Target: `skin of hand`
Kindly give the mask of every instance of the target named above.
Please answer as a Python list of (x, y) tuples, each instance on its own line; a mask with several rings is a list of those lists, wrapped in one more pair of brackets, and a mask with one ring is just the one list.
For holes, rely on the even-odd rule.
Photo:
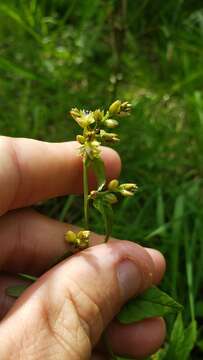
[[(0, 178), (1, 199), (0, 204), (0, 240), (1, 244), (0, 263), (0, 350), (1, 360), (35, 360), (63, 360), (108, 359), (106, 347), (102, 341), (102, 335), (105, 331), (106, 342), (116, 354), (137, 359), (144, 357), (156, 351), (163, 343), (165, 336), (165, 324), (163, 319), (155, 318), (128, 325), (121, 325), (114, 318), (127, 300), (145, 290), (153, 284), (158, 284), (163, 276), (165, 269), (164, 257), (156, 250), (144, 248), (135, 243), (113, 239), (108, 244), (102, 244), (104, 238), (93, 233), (90, 248), (77, 254), (46, 271), (55, 258), (63, 254), (67, 249), (64, 239), (64, 233), (69, 229), (76, 229), (76, 227), (53, 220), (32, 210), (30, 206), (46, 199), (67, 194), (78, 194), (82, 192), (82, 161), (78, 154), (78, 146), (76, 142), (58, 143), (49, 143), (28, 139), (16, 139), (0, 136), (0, 155), (1, 159)], [(5, 294), (5, 288), (24, 282), (15, 277), (18, 272), (40, 276), (38, 280), (24, 292), (16, 302)], [(114, 150), (103, 147), (102, 152), (108, 179), (118, 177), (120, 170), (120, 158)], [(90, 183), (93, 188), (95, 183), (94, 175), (90, 174)]]

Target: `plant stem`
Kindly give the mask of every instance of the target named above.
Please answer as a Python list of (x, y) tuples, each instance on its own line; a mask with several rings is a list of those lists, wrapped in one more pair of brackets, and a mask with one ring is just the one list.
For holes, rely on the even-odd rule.
[(47, 271), (52, 268), (52, 267), (56, 265), (67, 258), (73, 255), (73, 254), (74, 253), (69, 250), (68, 250), (65, 252), (60, 256), (59, 256), (56, 258), (54, 260), (49, 266), (46, 270)]
[(105, 238), (104, 242), (107, 242), (109, 239), (111, 234), (110, 231), (108, 231), (105, 236)]
[(105, 239), (104, 243), (105, 241), (105, 243), (108, 242), (110, 235), (111, 234), (106, 234)]
[(84, 201), (84, 217), (85, 229), (88, 230), (89, 228), (89, 219), (88, 212), (89, 208), (88, 199), (88, 195), (89, 191), (88, 186), (88, 161), (86, 157), (84, 157), (83, 162), (83, 183)]

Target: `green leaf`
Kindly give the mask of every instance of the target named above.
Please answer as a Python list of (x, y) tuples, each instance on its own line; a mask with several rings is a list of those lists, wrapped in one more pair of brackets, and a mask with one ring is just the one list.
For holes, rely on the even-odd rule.
[[(31, 285), (29, 284), (25, 284), (21, 285), (11, 286), (6, 289), (6, 294), (12, 297), (17, 298)], [(19, 272), (18, 277), (19, 277), (24, 280), (28, 280), (34, 282), (37, 280), (37, 277), (26, 274), (20, 273)]]
[(181, 354), (181, 350), (184, 339), (184, 327), (182, 319), (182, 315), (183, 314), (179, 313), (174, 324), (170, 339), (168, 350), (166, 354), (165, 359), (178, 359), (179, 354)]
[(108, 203), (104, 201), (105, 200), (100, 198), (93, 200), (93, 206), (99, 211), (102, 216), (104, 220), (106, 236), (105, 241), (107, 241), (110, 235), (111, 235), (113, 223), (113, 213), (112, 206)]
[(95, 158), (95, 159), (91, 161), (92, 166), (95, 174), (97, 178), (98, 186), (97, 190), (100, 191), (102, 190), (104, 186), (106, 181), (105, 170), (104, 164), (102, 160), (99, 158)]
[(165, 357), (167, 350), (167, 344), (165, 347), (161, 349), (150, 357), (149, 359), (152, 360), (164, 360), (165, 358)]
[(126, 324), (142, 320), (148, 318), (160, 316), (164, 316), (170, 313), (175, 313), (182, 310), (182, 306), (173, 299), (168, 295), (156, 287), (154, 286), (141, 295), (131, 300), (126, 304), (118, 315), (118, 319), (121, 323)]
[(184, 335), (184, 340), (182, 348), (182, 353), (181, 360), (185, 360), (188, 359), (189, 355), (195, 344), (197, 339), (197, 325), (196, 321), (192, 321), (185, 331)]
[(20, 297), (20, 295), (30, 286), (27, 284), (23, 284), (25, 285), (21, 285), (11, 286), (6, 289), (6, 294), (12, 297), (16, 298)]
[(18, 275), (21, 279), (25, 280), (29, 280), (33, 282), (35, 282), (37, 279), (37, 277), (31, 275), (20, 273)]
[(195, 344), (197, 336), (196, 322), (192, 321), (189, 326), (185, 329), (184, 330), (184, 326), (181, 313), (179, 313), (176, 319), (171, 335), (169, 344), (166, 355), (165, 354), (164, 360), (187, 360), (189, 356), (191, 351)]

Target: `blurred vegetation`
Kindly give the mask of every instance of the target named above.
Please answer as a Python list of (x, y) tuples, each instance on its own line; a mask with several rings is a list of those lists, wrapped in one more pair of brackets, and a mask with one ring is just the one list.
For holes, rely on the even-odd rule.
[[(125, 99), (132, 102), (134, 110), (131, 118), (122, 121), (120, 132), (122, 139), (119, 149), (123, 162), (122, 179), (130, 181), (137, 181), (140, 191), (134, 200), (126, 200), (117, 210), (117, 220), (114, 230), (115, 236), (158, 248), (166, 255), (168, 270), (162, 287), (178, 299), (185, 307), (184, 317), (185, 325), (196, 319), (198, 323), (198, 337), (191, 359), (203, 359), (203, 334), (201, 326), (203, 317), (203, 301), (201, 297), (203, 274), (203, 212), (202, 201), (203, 149), (203, 10), (202, 1), (182, 0), (157, 1), (141, 0), (74, 0), (70, 1), (60, 0), (0, 0), (0, 132), (4, 135), (33, 138), (51, 141), (73, 140), (76, 129), (67, 113), (72, 106), (95, 108), (106, 105), (116, 98)], [(42, 206), (41, 210), (54, 217), (69, 221), (81, 221), (80, 200), (70, 197), (67, 203), (65, 198), (53, 200)], [(103, 232), (98, 218), (92, 213), (96, 230)], [(173, 320), (168, 319), (169, 330)]]

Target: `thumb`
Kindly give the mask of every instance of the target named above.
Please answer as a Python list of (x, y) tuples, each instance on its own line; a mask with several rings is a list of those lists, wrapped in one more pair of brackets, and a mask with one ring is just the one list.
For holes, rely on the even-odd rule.
[[(104, 329), (119, 311), (121, 307), (127, 300), (150, 286), (157, 277), (154, 262), (148, 252), (139, 245), (126, 241), (113, 241), (106, 244), (99, 245), (88, 249), (59, 264), (44, 275), (32, 286), (19, 299), (1, 324), (0, 331), (0, 338), (4, 340), (0, 344), (0, 353), (5, 354), (3, 358), (10, 359), (9, 353), (20, 354), (22, 359), (33, 358), (53, 359), (53, 354), (58, 354), (54, 359), (89, 359), (94, 346), (98, 341)], [(32, 339), (36, 339), (34, 345)]]

